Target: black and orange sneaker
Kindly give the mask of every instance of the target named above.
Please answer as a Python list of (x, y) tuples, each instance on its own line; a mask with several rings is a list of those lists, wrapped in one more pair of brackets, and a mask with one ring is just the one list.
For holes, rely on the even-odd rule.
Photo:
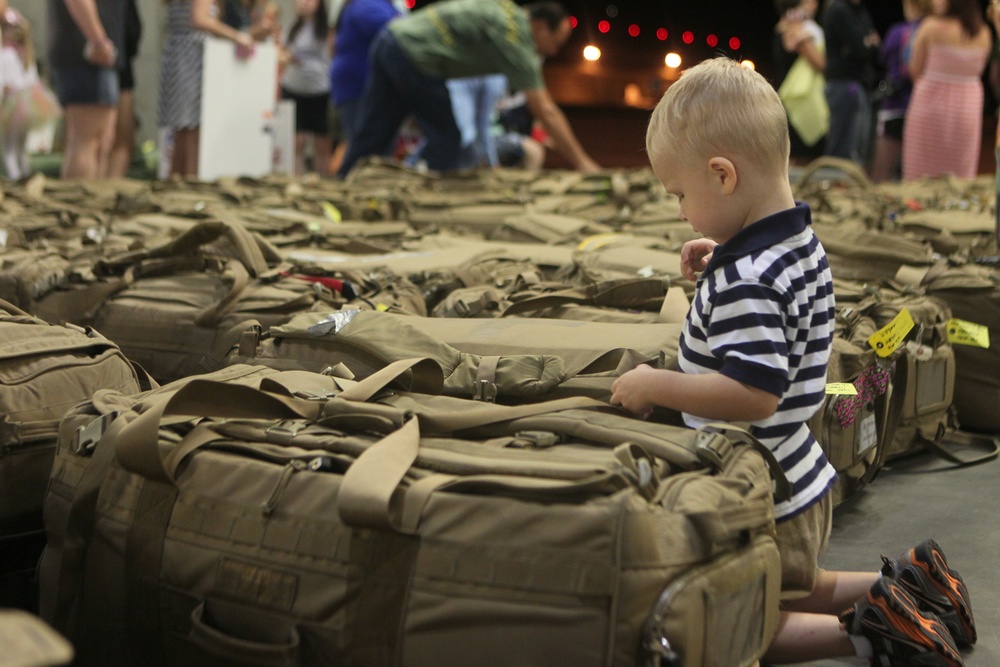
[(871, 588), (866, 596), (840, 615), (840, 620), (845, 626), (848, 634), (866, 637), (872, 644), (875, 655), (871, 664), (883, 667), (964, 667), (964, 662), (946, 626), (932, 612), (922, 612), (914, 598), (892, 580), (882, 576)]
[(976, 643), (977, 635), (968, 591), (961, 576), (949, 567), (946, 558), (936, 542), (929, 539), (896, 558), (891, 559), (883, 556), (882, 574), (896, 581), (916, 599), (922, 610), (935, 613), (948, 627), (956, 643), (961, 646), (970, 646)]

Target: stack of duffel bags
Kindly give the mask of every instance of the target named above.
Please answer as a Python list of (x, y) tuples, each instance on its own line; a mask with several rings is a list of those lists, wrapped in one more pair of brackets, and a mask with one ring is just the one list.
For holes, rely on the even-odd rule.
[[(21, 233), (0, 258), (44, 250), (55, 260), (43, 279), (33, 279), (11, 261), (2, 267), (19, 304), (53, 323), (34, 326), (107, 333), (130, 359), (134, 387), (103, 382), (63, 407), (54, 464), (46, 461), (45, 548), (40, 566), (40, 614), (71, 640), (81, 664), (464, 664), (473, 650), (482, 664), (574, 662), (625, 665), (660, 659), (679, 664), (755, 664), (776, 628), (780, 574), (773, 537), (772, 474), (750, 435), (724, 426), (702, 431), (635, 421), (606, 403), (613, 378), (641, 363), (669, 364), (686, 304), (684, 286), (651, 267), (639, 273), (611, 251), (629, 211), (654, 199), (644, 174), (503, 181), (518, 202), (482, 200), (480, 182), (404, 173), (404, 184), (381, 202), (337, 184), (219, 182), (178, 191), (175, 183), (135, 189), (105, 210), (86, 211), (79, 191), (37, 181), (23, 211), (59, 194), (61, 243)], [(427, 202), (462, 204), (486, 220), (505, 207), (485, 238), (453, 215), (449, 223), (400, 227), (399, 215), (429, 216)], [(434, 326), (427, 313), (445, 302), (441, 311), (462, 316), (460, 331)], [(493, 290), (475, 303), (497, 303), (474, 314), (453, 290)], [(355, 178), (375, 184), (401, 173), (377, 162)], [(666, 249), (647, 240), (647, 258), (676, 267)], [(342, 230), (362, 222), (380, 231), (355, 240)], [(577, 249), (582, 236), (609, 235)]]
[[(665, 410), (640, 423), (607, 406), (612, 381), (639, 364), (671, 368), (693, 285), (680, 276), (679, 249), (692, 233), (649, 170), (531, 176), (511, 171), (450, 175), (421, 173), (376, 160), (355, 169), (347, 183), (283, 179), (130, 185), (118, 198), (37, 180), (8, 198), (0, 295), (63, 328), (92, 327), (117, 343), (146, 385), (91, 392), (65, 407), (45, 502), (47, 545), (41, 564), (41, 615), (72, 640), (82, 664), (468, 664), (527, 663), (753, 665), (776, 629), (778, 580), (773, 538), (772, 475), (749, 435), (735, 428), (690, 432)], [(809, 424), (840, 474), (837, 503), (864, 489), (890, 460), (934, 445), (961, 464), (995, 455), (992, 437), (970, 439), (958, 427), (996, 432), (996, 377), (983, 377), (983, 363), (996, 363), (989, 348), (960, 344), (982, 341), (979, 303), (996, 295), (996, 270), (982, 265), (991, 247), (972, 231), (959, 240), (909, 223), (920, 210), (949, 209), (947, 196), (921, 200), (910, 192), (875, 188), (843, 165), (820, 163), (800, 179), (799, 197), (810, 202), (834, 271), (839, 308), (826, 403)], [(79, 201), (89, 194), (104, 208), (89, 209)], [(964, 392), (965, 377), (980, 383)]]

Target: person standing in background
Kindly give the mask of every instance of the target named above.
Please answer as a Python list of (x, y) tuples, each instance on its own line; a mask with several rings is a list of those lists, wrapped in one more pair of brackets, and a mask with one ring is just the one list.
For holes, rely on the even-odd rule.
[(170, 175), (196, 176), (198, 171), (201, 112), (201, 90), (203, 59), (203, 44), (206, 34), (230, 40), (236, 45), (238, 54), (249, 56), (254, 40), (249, 32), (239, 31), (225, 24), (216, 17), (216, 5), (214, 0), (164, 0), (166, 4), (166, 35), (162, 54), (159, 97), (159, 126), (173, 130), (173, 148)]
[(296, 132), (295, 138), (296, 174), (305, 174), (307, 142), (312, 139), (312, 170), (326, 176), (330, 158), (330, 141), (328, 125), (328, 110), (330, 89), (328, 70), (330, 65), (327, 37), (329, 31), (325, 3), (321, 0), (296, 0), (297, 15), (285, 38), (282, 56), (285, 66), (280, 82), (282, 99), (294, 101), (296, 106), (295, 116)]
[(345, 146), (341, 150), (348, 150), (358, 123), (358, 109), (369, 74), (369, 51), (375, 36), (391, 21), (401, 14), (390, 0), (347, 0), (342, 6), (341, 11), (334, 23), (336, 30), (333, 56), (330, 71), (331, 95), (339, 114)]
[(880, 91), (884, 96), (877, 111), (875, 148), (871, 173), (872, 180), (878, 183), (897, 178), (900, 160), (904, 122), (912, 90), (912, 81), (909, 74), (908, 61), (911, 54), (912, 38), (921, 20), (932, 12), (932, 0), (903, 0), (902, 4), (905, 20), (890, 27), (882, 44), (879, 60), (885, 72), (885, 77), (880, 85)]
[(27, 135), (33, 119), (32, 89), (39, 84), (39, 80), (30, 27), (24, 16), (14, 8), (0, 9), (0, 36), (2, 40), (0, 51), (0, 89), (3, 99), (0, 115), (0, 151), (2, 155), (4, 171), (9, 178), (17, 180), (30, 174), (26, 147)]
[(122, 67), (119, 71), (119, 99), (113, 144), (107, 164), (107, 176), (113, 178), (124, 177), (130, 165), (135, 142), (136, 120), (134, 104), (135, 75), (133, 67), (142, 33), (142, 24), (135, 0), (127, 0), (124, 44), (125, 52)]
[(823, 14), (822, 25), (826, 41), (825, 93), (830, 112), (830, 124), (826, 151), (827, 155), (849, 159), (863, 165), (867, 162), (870, 142), (872, 109), (868, 91), (876, 84), (876, 60), (881, 39), (874, 28), (872, 19), (862, 0), (832, 0)]
[[(996, 166), (995, 179), (995, 188), (997, 196), (994, 201), (995, 217), (995, 237), (1000, 244), (1000, 122), (999, 120), (996, 134), (995, 153)], [(994, 40), (990, 58), (989, 79), (995, 97), (1000, 98), (1000, 38)], [(986, 13), (987, 19), (991, 24), (995, 33), (1000, 37), (1000, 0), (990, 0)]]
[(118, 70), (122, 63), (121, 55), (124, 50), (125, 16), (126, 10), (125, 0), (48, 0), (48, 59), (56, 94), (65, 111), (65, 146), (61, 174), (63, 178), (98, 179), (107, 172), (107, 162), (113, 141), (119, 94)]
[(772, 50), (776, 71), (776, 80), (780, 80), (778, 92), (788, 115), (792, 156), (811, 159), (821, 156), (825, 148), (823, 141), (829, 129), (829, 109), (825, 100), (823, 73), (826, 65), (824, 32), (815, 19), (819, 6), (818, 0), (775, 0), (775, 6), (780, 18), (776, 26)]
[(978, 0), (934, 0), (934, 14), (922, 21), (913, 39), (913, 48), (909, 66), (914, 85), (903, 135), (903, 178), (907, 180), (949, 174), (964, 178), (973, 178), (977, 174), (981, 147), (984, 92), (981, 79), (991, 48), (990, 32), (981, 15)]

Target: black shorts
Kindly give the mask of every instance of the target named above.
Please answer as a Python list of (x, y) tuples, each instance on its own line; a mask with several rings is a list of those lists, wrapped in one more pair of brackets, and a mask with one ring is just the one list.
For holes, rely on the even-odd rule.
[(898, 141), (902, 141), (905, 118), (900, 117), (883, 120), (880, 119), (878, 126), (878, 136), (884, 136), (894, 139)]
[(84, 105), (117, 106), (119, 95), (119, 78), (117, 69), (106, 67), (98, 67), (87, 65), (60, 67), (52, 67), (52, 77), (55, 92), (61, 106)]
[(135, 86), (135, 78), (133, 65), (131, 61), (127, 61), (126, 65), (122, 69), (118, 71), (119, 77), (119, 88), (121, 92), (134, 90)]
[(325, 93), (314, 95), (299, 95), (282, 88), (280, 97), (284, 100), (293, 100), (296, 104), (295, 120), (296, 124), (296, 132), (302, 132), (314, 134), (327, 135), (328, 131), (328, 116), (329, 94)]

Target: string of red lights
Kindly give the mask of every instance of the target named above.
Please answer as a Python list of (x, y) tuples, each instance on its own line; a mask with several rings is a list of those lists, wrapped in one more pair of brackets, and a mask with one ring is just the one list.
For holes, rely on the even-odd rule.
[[(603, 34), (609, 34), (613, 28), (613, 23), (605, 18), (597, 22), (597, 31)], [(638, 38), (642, 32), (641, 26), (636, 23), (630, 23), (626, 30), (629, 37)], [(714, 48), (718, 46), (720, 42), (719, 36), (713, 33), (708, 33), (704, 38), (707, 46)], [(691, 45), (697, 40), (693, 31), (684, 31), (681, 35), (681, 40), (684, 44)], [(659, 41), (667, 41), (671, 33), (664, 27), (658, 27), (654, 33)], [(740, 50), (742, 43), (738, 36), (731, 36), (728, 41), (729, 48), (734, 51)], [(575, 16), (570, 16), (571, 25), (575, 30), (579, 25), (579, 19)]]

